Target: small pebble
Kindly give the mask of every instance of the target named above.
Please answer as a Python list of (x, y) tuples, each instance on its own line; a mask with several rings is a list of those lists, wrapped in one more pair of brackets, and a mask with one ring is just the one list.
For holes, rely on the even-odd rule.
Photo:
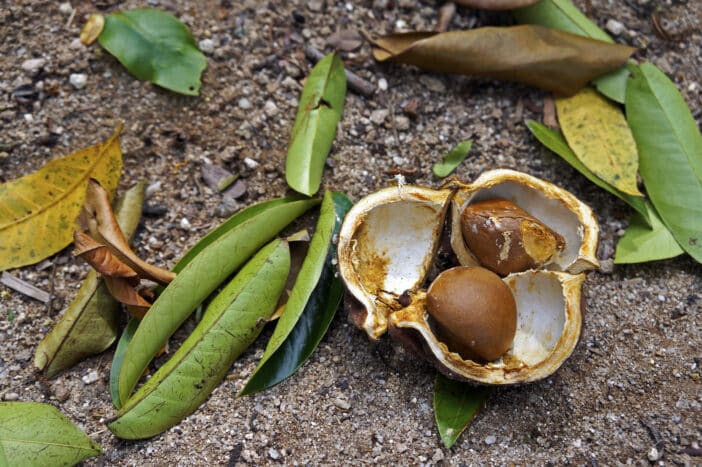
[(379, 109), (373, 111), (370, 116), (370, 119), (374, 124), (379, 125), (383, 124), (385, 121), (390, 112), (386, 109)]
[(309, 10), (316, 12), (318, 12), (322, 10), (324, 6), (324, 1), (322, 0), (311, 0), (307, 2), (307, 6)]
[(84, 88), (87, 84), (87, 75), (82, 73), (74, 73), (70, 75), (69, 80), (70, 84), (76, 89), (80, 89)]
[(183, 217), (180, 221), (179, 226), (180, 224), (180, 228), (184, 230), (188, 230), (191, 228), (191, 224), (187, 218)]
[(406, 452), (408, 450), (408, 446), (405, 444), (401, 443), (396, 445), (396, 451), (401, 454), (402, 453)]
[(237, 104), (239, 108), (243, 110), (247, 110), (251, 108), (252, 107), (251, 103), (247, 98), (243, 97), (241, 98), (240, 98)]
[(663, 455), (662, 451), (660, 451), (654, 446), (649, 450), (647, 455), (648, 459), (652, 462), (655, 462), (661, 459)]
[(273, 448), (269, 448), (268, 453), (268, 455), (271, 459), (276, 460), (280, 458), (280, 454), (277, 450)]
[(159, 180), (148, 185), (146, 189), (145, 196), (146, 200), (150, 198), (155, 194), (161, 191), (162, 187), (162, 182)]
[(247, 168), (251, 169), (255, 169), (256, 168), (260, 165), (259, 162), (255, 161), (255, 160), (248, 157), (246, 157), (243, 161)]
[(440, 79), (427, 75), (421, 75), (419, 78), (419, 82), (425, 86), (428, 89), (435, 92), (445, 92), (446, 88), (445, 84)]
[(222, 218), (227, 218), (237, 212), (241, 207), (240, 203), (231, 197), (225, 196), (222, 200), (220, 204), (216, 207), (214, 212), (215, 216)]
[(343, 399), (339, 398), (334, 398), (333, 401), (334, 405), (340, 409), (345, 410), (349, 410), (351, 406), (351, 404), (347, 401)]
[(599, 269), (600, 273), (605, 274), (612, 274), (614, 270), (614, 263), (612, 259), (606, 259), (600, 261), (600, 267)]
[(98, 381), (100, 377), (97, 371), (96, 370), (92, 370), (87, 374), (82, 377), (82, 381), (87, 385), (92, 384)]
[(496, 436), (492, 435), (490, 435), (485, 438), (485, 443), (489, 445), (492, 445), (496, 443)]
[(22, 63), (21, 68), (26, 72), (32, 75), (36, 74), (46, 63), (46, 59), (40, 58), (30, 59), (26, 60)]
[(435, 463), (439, 463), (440, 462), (444, 459), (444, 455), (443, 451), (439, 448), (437, 448), (434, 453), (432, 457), (432, 461)]
[(72, 5), (68, 2), (64, 2), (59, 5), (59, 12), (64, 15), (69, 15), (72, 13), (73, 9)]
[(216, 47), (214, 41), (211, 39), (207, 38), (202, 40), (198, 42), (198, 47), (203, 53), (208, 54), (212, 54), (215, 50)]
[(614, 35), (618, 36), (625, 32), (626, 28), (622, 23), (618, 21), (613, 19), (609, 19), (606, 24), (605, 28)]
[(276, 104), (271, 100), (267, 100), (265, 104), (264, 105), (264, 111), (267, 116), (272, 117), (278, 114), (279, 110)]
[(403, 115), (400, 115), (395, 117), (395, 126), (398, 130), (403, 131), (408, 130), (410, 126), (410, 121), (408, 117)]
[(3, 400), (6, 401), (17, 401), (19, 398), (19, 394), (15, 392), (8, 392), (3, 395)]
[(386, 91), (388, 88), (388, 83), (386, 79), (384, 78), (382, 78), (378, 80), (378, 88), (382, 91)]

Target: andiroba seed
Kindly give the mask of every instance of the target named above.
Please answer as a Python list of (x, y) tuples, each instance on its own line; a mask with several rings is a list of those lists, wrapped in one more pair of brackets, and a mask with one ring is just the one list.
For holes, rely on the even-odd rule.
[(509, 287), (494, 273), (484, 268), (459, 266), (444, 271), (433, 281), (427, 292), (427, 312), (433, 317), (435, 332), (440, 341), (444, 342), (450, 351), (457, 352), (462, 358), (475, 361), (494, 361), (510, 349), (515, 335), (517, 318), (515, 299)]
[(481, 265), (501, 275), (505, 275), (543, 266), (551, 260), (556, 253), (562, 251), (565, 246), (565, 239), (539, 220), (510, 201), (499, 199), (477, 201), (467, 206), (461, 214), (461, 227), (464, 241)]

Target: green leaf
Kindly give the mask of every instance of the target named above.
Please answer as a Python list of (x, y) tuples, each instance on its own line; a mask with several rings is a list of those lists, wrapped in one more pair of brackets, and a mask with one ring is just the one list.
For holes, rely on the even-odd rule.
[(346, 79), (343, 63), (337, 55), (332, 53), (321, 59), (312, 70), (303, 89), (295, 121), (291, 133), (286, 162), (286, 180), (289, 186), (298, 192), (311, 196), (319, 189), (325, 161), (335, 138), (337, 125), (341, 118), (346, 92)]
[(546, 147), (561, 157), (589, 180), (601, 188), (621, 199), (638, 212), (650, 224), (648, 211), (645, 200), (640, 197), (629, 195), (618, 190), (599, 178), (580, 161), (570, 148), (560, 132), (553, 130), (538, 122), (529, 119), (527, 125), (532, 134)]
[(246, 221), (269, 209), (287, 204), (294, 201), (300, 201), (306, 199), (298, 195), (294, 195), (261, 202), (250, 206), (236, 213), (220, 224), (204, 236), (181, 257), (171, 271), (178, 273), (183, 270), (187, 264), (193, 260), (199, 253), (222, 236)]
[(205, 56), (199, 51), (194, 40), (186, 26), (171, 14), (153, 9), (138, 9), (110, 14), (105, 19), (104, 29), (99, 37), (99, 44), (114, 56), (136, 77), (141, 80), (147, 80), (167, 89), (186, 95), (198, 95), (201, 83), (200, 76), (207, 63)]
[(476, 386), (450, 379), (437, 372), (434, 389), (434, 409), (436, 422), (443, 444), (449, 449), (469, 425), (492, 392), (492, 388), (485, 386)]
[(228, 285), (213, 299), (200, 322), (178, 350), (126, 403), (108, 427), (116, 436), (126, 439), (142, 439), (157, 435), (174, 425), (201, 405), (217, 385), (222, 381), (233, 362), (257, 337), (275, 308), (278, 298), (282, 291), (290, 268), (290, 256), (287, 242), (277, 239), (262, 249), (248, 262)]
[(457, 167), (466, 157), (472, 146), (473, 141), (470, 139), (461, 142), (454, 148), (442, 157), (442, 161), (434, 164), (432, 170), (435, 176), (441, 178), (447, 177), (450, 173), (454, 171)]
[(295, 373), (314, 351), (326, 332), (342, 299), (344, 287), (337, 273), (336, 260), (336, 252), (332, 239), (337, 235), (342, 221), (352, 204), (346, 196), (339, 193), (327, 192), (323, 201), (319, 220), (306, 257), (298, 275), (283, 313), (269, 342), (262, 358), (240, 395), (248, 394), (269, 388)]
[(135, 386), (148, 364), (168, 339), (206, 297), (227, 277), (287, 225), (306, 211), (319, 203), (319, 200), (311, 199), (289, 202), (271, 207), (242, 222), (216, 239), (186, 264), (176, 277), (163, 291), (143, 319), (127, 349), (119, 376), (119, 400), (124, 403)]
[(629, 224), (623, 236), (619, 239), (616, 249), (614, 263), (623, 264), (638, 263), (673, 258), (684, 252), (673, 236), (660, 219), (652, 205), (647, 202), (646, 204), (649, 211), (649, 217), (652, 227), (648, 226), (640, 214), (633, 213)]
[(639, 67), (631, 66), (632, 76), (626, 93), (626, 114), (639, 150), (640, 160), (640, 173), (649, 196), (658, 213), (681, 247), (697, 261), (702, 263), (702, 135), (688, 107), (673, 82), (651, 63), (645, 63)]
[(121, 409), (122, 405), (119, 399), (118, 388), (119, 374), (127, 347), (138, 327), (140, 322), (137, 318), (130, 319), (119, 340), (114, 354), (110, 371), (110, 378), (109, 383), (110, 393), (113, 403), (117, 409)]
[[(102, 280), (98, 278), (95, 271), (91, 269), (75, 297), (61, 318), (39, 344), (35, 352), (34, 365), (45, 372), (47, 378), (51, 378), (61, 371), (72, 366), (87, 357), (100, 353), (109, 347), (115, 341), (118, 331), (120, 304), (113, 299)], [(146, 182), (140, 182), (125, 193), (117, 202), (116, 215), (120, 227), (127, 238), (132, 238), (140, 219), (146, 186)]]
[(63, 465), (74, 465), (85, 459), (101, 455), (101, 450), (99, 446), (54, 407), (48, 404), (32, 402), (0, 402), (0, 465), (16, 466)]
[[(610, 43), (614, 43), (611, 37), (590, 20), (569, 0), (544, 0), (533, 5), (512, 11), (516, 21), (522, 24), (537, 24), (561, 30), (575, 34)], [(615, 71), (606, 74), (594, 79), (593, 83), (600, 92), (607, 97), (619, 103), (624, 103), (626, 84), (629, 74), (625, 66)]]

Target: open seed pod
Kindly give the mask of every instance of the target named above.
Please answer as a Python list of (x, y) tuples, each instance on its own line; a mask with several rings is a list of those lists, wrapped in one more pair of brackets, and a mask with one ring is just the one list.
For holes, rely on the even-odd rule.
[[(597, 244), (598, 226), (590, 208), (566, 191), (542, 180), (512, 170), (495, 170), (485, 173), (471, 184), (451, 182), (440, 190), (404, 185), (383, 189), (360, 200), (347, 215), (340, 231), (338, 247), (339, 270), (347, 288), (350, 319), (375, 340), (387, 331), (411, 350), (424, 356), (450, 377), (487, 384), (513, 384), (539, 380), (552, 374), (572, 352), (579, 338), (582, 320), (581, 301), (582, 272), (599, 266), (595, 254)], [(449, 240), (456, 264), (467, 266), (485, 266), (478, 258), (491, 252), (508, 257), (520, 247), (536, 259), (528, 269), (509, 273), (502, 279), (512, 292), (516, 306), (516, 330), (509, 350), (493, 361), (480, 361), (467, 358), (448, 346), (435, 319), (427, 312), (427, 291), (434, 276), (447, 266), (437, 261), (437, 250)], [(473, 239), (473, 249), (468, 247), (462, 232), (470, 232), (473, 224), (461, 225), (461, 215), (471, 204), (491, 227), (513, 224), (514, 217), (519, 219), (514, 231), (488, 230), (485, 243), (496, 243), (497, 247), (484, 248), (480, 241)], [(479, 203), (488, 200), (508, 201), (515, 206), (502, 217), (502, 211), (482, 215)], [(462, 300), (467, 307), (480, 302), (481, 297)], [(543, 244), (552, 249), (545, 254), (534, 246)], [(537, 242), (530, 238), (537, 234)]]

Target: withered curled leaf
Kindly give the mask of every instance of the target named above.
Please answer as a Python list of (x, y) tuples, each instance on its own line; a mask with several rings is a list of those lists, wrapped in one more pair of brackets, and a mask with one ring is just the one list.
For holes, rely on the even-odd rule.
[(152, 265), (142, 260), (132, 251), (126, 238), (123, 234), (112, 210), (107, 193), (97, 181), (91, 179), (88, 185), (86, 196), (80, 218), (83, 228), (89, 231), (91, 237), (98, 242), (108, 247), (113, 255), (136, 272), (139, 277), (149, 279), (164, 285), (169, 283), (176, 275), (172, 272)]
[(412, 32), (387, 35), (373, 40), (373, 54), (377, 61), (390, 61), (414, 65), (430, 71), (482, 76), (523, 83), (565, 95), (572, 95), (594, 78), (622, 66), (635, 49), (627, 46), (612, 44), (537, 25), (523, 25), (510, 27), (487, 27), (470, 30), (440, 33), (432, 32)]

